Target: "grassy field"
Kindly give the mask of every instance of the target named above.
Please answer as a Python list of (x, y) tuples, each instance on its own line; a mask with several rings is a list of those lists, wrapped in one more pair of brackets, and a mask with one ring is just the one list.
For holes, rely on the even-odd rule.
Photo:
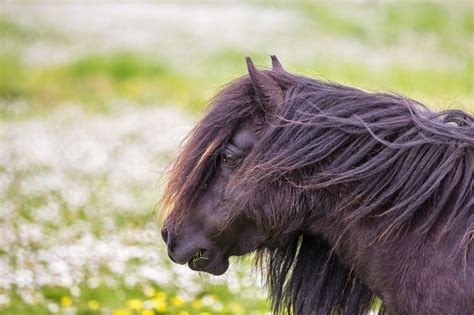
[[(260, 34), (253, 34), (245, 27), (235, 44), (224, 40), (225, 34), (213, 34), (219, 38), (202, 38), (188, 30), (170, 30), (170, 37), (176, 37), (173, 47), (162, 46), (167, 39), (157, 38), (147, 47), (133, 47), (133, 42), (106, 48), (96, 47), (94, 40), (88, 41), (88, 33), (63, 33), (54, 25), (47, 25), (47, 12), (36, 13), (45, 20), (39, 26), (33, 23), (17, 23), (13, 14), (0, 15), (0, 31), (3, 43), (0, 53), (3, 79), (0, 84), (0, 94), (5, 101), (23, 99), (29, 104), (19, 112), (42, 114), (65, 102), (76, 101), (85, 107), (101, 111), (106, 110), (109, 103), (117, 98), (130, 100), (138, 104), (171, 104), (181, 106), (194, 112), (200, 110), (218, 87), (245, 72), (243, 57), (250, 54), (260, 65), (269, 65), (268, 54), (276, 53), (290, 70), (371, 90), (387, 90), (401, 92), (437, 108), (460, 107), (472, 111), (474, 62), (473, 53), (474, 13), (470, 4), (461, 2), (448, 5), (444, 2), (429, 4), (392, 3), (386, 4), (314, 4), (302, 0), (290, 6), (278, 1), (253, 4), (258, 10), (271, 15), (269, 23), (287, 23), (274, 29), (277, 34), (266, 28)], [(233, 8), (218, 4), (205, 8), (211, 16)], [(18, 113), (7, 104), (2, 104), (1, 114), (7, 117)], [(243, 15), (253, 7), (249, 4), (243, 4), (239, 7)], [(25, 14), (35, 13), (34, 8), (28, 7)], [(35, 56), (43, 48), (45, 56)], [(107, 36), (106, 29), (97, 36)], [(15, 6), (13, 10), (21, 11), (21, 6)], [(65, 50), (64, 57), (56, 51)], [(258, 40), (246, 39), (253, 35)], [(164, 25), (149, 25), (160, 28)]]
[(244, 57), (249, 55), (261, 66), (270, 66), (269, 55), (276, 54), (288, 70), (373, 91), (392, 91), (402, 93), (436, 109), (459, 108), (474, 113), (474, 16), (472, 2), (437, 1), (432, 3), (392, 2), (340, 2), (284, 1), (206, 2), (180, 1), (176, 3), (153, 1), (136, 4), (93, 4), (19, 1), (5, 3), (0, 11), (0, 314), (181, 314), (266, 314), (269, 309), (258, 273), (253, 272), (249, 260), (234, 261), (228, 275), (219, 278), (197, 275), (184, 267), (171, 264), (159, 236), (159, 220), (155, 218), (155, 205), (160, 196), (164, 171), (175, 154), (180, 142), (210, 98), (223, 84), (245, 73)]

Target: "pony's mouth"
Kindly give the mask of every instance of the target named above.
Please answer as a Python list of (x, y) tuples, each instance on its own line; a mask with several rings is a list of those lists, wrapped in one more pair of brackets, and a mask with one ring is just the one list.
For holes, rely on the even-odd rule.
[(221, 255), (211, 255), (210, 251), (203, 249), (199, 249), (192, 257), (188, 262), (189, 268), (195, 271), (201, 271), (209, 273), (215, 275), (222, 275), (227, 271), (229, 264), (228, 258), (222, 257), (218, 257)]
[(206, 250), (202, 249), (199, 249), (192, 257), (188, 262), (188, 264), (191, 264), (196, 268), (200, 266), (203, 267), (207, 265), (210, 259), (210, 258), (206, 256)]

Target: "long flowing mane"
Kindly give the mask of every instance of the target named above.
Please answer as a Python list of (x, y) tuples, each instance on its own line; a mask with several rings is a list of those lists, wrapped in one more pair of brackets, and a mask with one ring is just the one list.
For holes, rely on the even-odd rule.
[[(258, 121), (265, 125), (251, 154), (244, 160), (240, 182), (245, 182), (247, 187), (237, 202), (248, 211), (257, 224), (274, 237), (268, 241), (279, 244), (257, 251), (257, 265), (266, 273), (275, 312), (281, 311), (290, 314), (309, 314), (319, 310), (317, 314), (366, 314), (374, 304), (375, 295), (358, 276), (335, 255), (333, 249), (338, 244), (330, 244), (323, 237), (300, 233), (308, 214), (323, 213), (329, 217), (342, 218), (348, 228), (361, 223), (372, 224), (376, 237), (370, 241), (379, 244), (387, 244), (408, 233), (415, 233), (422, 239), (439, 239), (454, 229), (461, 237), (458, 245), (459, 253), (464, 255), (465, 267), (472, 254), (470, 245), (474, 237), (473, 186), (474, 160), (474, 117), (460, 110), (435, 112), (408, 98), (398, 95), (383, 93), (368, 93), (357, 89), (282, 72), (265, 71), (285, 92), (284, 102), (273, 113), (257, 111), (249, 79), (245, 77), (233, 82), (215, 98), (209, 110), (190, 135), (178, 159), (171, 170), (170, 182), (164, 196), (165, 203), (180, 208), (190, 206), (216, 168), (216, 158), (234, 130), (241, 124)], [(275, 187), (285, 192), (282, 196), (273, 196)], [(263, 209), (255, 206), (266, 202), (270, 205)], [(294, 210), (287, 212), (287, 204)]]
[(346, 212), (348, 223), (375, 217), (386, 224), (379, 224), (379, 234), (382, 239), (408, 228), (426, 235), (441, 219), (444, 232), (448, 231), (457, 218), (472, 214), (473, 199), (472, 194), (474, 136), (473, 117), (459, 110), (450, 110), (436, 113), (417, 102), (401, 96), (382, 93), (369, 93), (339, 85), (320, 82), (302, 77), (295, 77), (295, 84), (286, 91), (286, 99), (280, 111), (262, 137), (246, 164), (253, 166), (246, 169), (245, 180), (258, 184), (269, 183), (283, 180), (290, 183), (298, 190), (306, 192), (335, 187), (345, 190), (331, 212)]

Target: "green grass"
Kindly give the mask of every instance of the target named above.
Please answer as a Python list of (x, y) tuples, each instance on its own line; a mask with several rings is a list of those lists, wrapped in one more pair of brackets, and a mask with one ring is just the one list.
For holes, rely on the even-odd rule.
[(175, 104), (193, 104), (199, 97), (187, 77), (148, 57), (123, 53), (116, 53), (109, 55), (90, 55), (64, 65), (52, 66), (25, 65), (17, 56), (9, 55), (2, 56), (1, 63), (4, 78), (0, 82), (0, 97), (9, 100), (21, 98), (26, 100), (33, 105), (32, 112), (46, 112), (50, 110), (64, 102), (79, 102), (90, 109), (99, 110), (105, 110), (109, 102), (115, 99), (125, 99), (143, 104), (150, 104), (169, 100)]
[[(336, 37), (350, 38), (370, 47), (395, 47), (408, 36), (414, 42), (430, 39), (435, 41), (438, 52), (453, 59), (453, 67), (409, 67), (394, 63), (374, 70), (369, 60), (349, 61), (328, 55), (315, 56), (315, 62), (294, 62), (287, 64), (288, 68), (304, 74), (318, 75), (327, 79), (371, 90), (391, 90), (410, 96), (437, 108), (443, 108), (460, 105), (471, 112), (474, 101), (473, 90), (474, 52), (472, 48), (474, 29), (474, 12), (461, 4), (448, 5), (444, 3), (412, 4), (407, 2), (397, 3), (362, 5), (323, 2), (299, 1), (291, 6), (279, 1), (271, 1), (264, 4), (299, 12), (324, 33)], [(238, 76), (245, 74), (244, 55), (252, 55), (258, 64), (269, 65), (268, 55), (250, 49), (226, 48), (217, 49), (203, 58), (177, 63), (158, 55), (115, 51), (105, 54), (94, 53), (57, 65), (42, 65), (26, 63), (21, 59), (21, 49), (14, 45), (5, 45), (0, 48), (0, 66), (1, 70), (0, 93), (0, 116), (5, 118), (19, 116), (11, 107), (17, 100), (26, 101), (27, 108), (20, 111), (20, 115), (42, 115), (65, 103), (79, 103), (87, 109), (95, 111), (107, 111), (114, 100), (128, 100), (141, 105), (160, 104), (171, 104), (181, 106), (195, 113), (200, 112), (218, 88)], [(0, 35), (6, 43), (38, 40), (46, 37), (52, 40), (68, 40), (50, 30), (27, 28), (8, 18), (0, 16)], [(304, 30), (295, 36), (308, 36), (309, 29)]]
[[(157, 104), (177, 104), (193, 112), (201, 110), (212, 95), (220, 86), (241, 75), (245, 74), (244, 53), (224, 51), (211, 56), (196, 67), (192, 74), (187, 74), (159, 61), (156, 57), (126, 53), (117, 53), (106, 55), (90, 55), (63, 65), (53, 66), (38, 66), (26, 65), (15, 55), (3, 55), (0, 62), (4, 78), (0, 82), (0, 97), (6, 100), (25, 99), (31, 106), (26, 113), (39, 114), (50, 111), (66, 102), (78, 102), (88, 109), (95, 111), (107, 111), (111, 102), (121, 99), (144, 105)], [(474, 63), (470, 62), (460, 69), (440, 69), (412, 68), (402, 65), (394, 65), (380, 69), (370, 69), (363, 64), (352, 62), (342, 62), (332, 57), (322, 57), (312, 64), (289, 65), (289, 70), (371, 90), (390, 90), (405, 94), (437, 108), (445, 108), (464, 104), (465, 109), (471, 111), (474, 98), (473, 89), (473, 79)], [(268, 66), (268, 57), (254, 54), (256, 63)], [(4, 110), (2, 114), (7, 118), (9, 113)]]
[[(5, 16), (0, 14), (0, 38), (2, 41), (13, 42), (17, 45), (22, 45), (26, 43), (30, 43), (34, 41), (40, 40), (44, 40), (63, 41), (61, 42), (67, 41), (67, 38), (62, 35), (61, 33), (50, 27), (39, 23), (36, 23), (35, 27), (30, 26), (26, 26), (16, 21), (10, 17)], [(5, 46), (0, 48), (5, 49)]]
[(356, 63), (342, 62), (335, 62), (335, 60), (320, 59), (307, 70), (300, 68), (299, 70), (304, 72), (311, 76), (326, 79), (344, 84), (355, 86), (371, 91), (385, 91), (404, 94), (410, 97), (418, 100), (435, 109), (458, 108), (462, 108), (467, 111), (474, 112), (474, 99), (473, 78), (472, 74), (474, 70), (473, 64), (469, 64), (465, 68), (453, 70), (431, 69), (415, 69), (402, 65), (393, 65), (382, 70), (373, 69), (369, 70), (365, 69), (362, 65)]
[[(451, 50), (450, 45), (442, 45), (448, 42), (455, 46), (463, 41), (464, 48), (469, 44), (465, 42), (471, 40), (474, 32), (474, 15), (470, 3), (454, 3), (450, 6), (446, 3), (415, 3), (408, 1), (402, 1), (390, 3), (369, 3), (359, 4), (340, 2), (317, 2), (304, 0), (296, 2), (296, 8), (307, 16), (311, 21), (325, 32), (334, 35), (351, 37), (361, 40), (370, 45), (395, 45), (407, 33), (412, 33), (419, 36), (419, 40), (423, 41), (423, 36), (431, 35), (439, 39), (441, 44), (439, 48)], [(285, 4), (280, 3), (285, 8)]]
[[(74, 307), (76, 314), (101, 314), (108, 313), (124, 315), (141, 314), (218, 314), (264, 314), (268, 308), (266, 301), (247, 299), (243, 301), (235, 301), (233, 293), (224, 285), (215, 285), (211, 286), (191, 301), (184, 299), (175, 292), (152, 286), (143, 287), (139, 286), (128, 286), (123, 283), (112, 291), (110, 287), (102, 286), (92, 289), (84, 286), (79, 288), (81, 295), (76, 297), (71, 295), (69, 291), (59, 287), (42, 288), (42, 292), (45, 300), (50, 304), (56, 305), (61, 313), (68, 313), (69, 307)], [(26, 304), (22, 302), (20, 297), (16, 295), (11, 295), (13, 307), (2, 310), (2, 314), (7, 315), (30, 314), (52, 314), (46, 303), (40, 303)], [(148, 313), (141, 313), (147, 308)]]
[(0, 35), (4, 38), (25, 39), (31, 38), (32, 36), (32, 30), (27, 29), (21, 26), (10, 19), (6, 18), (7, 17), (0, 16)]
[[(269, 309), (265, 299), (233, 292), (226, 283), (220, 284), (207, 283), (203, 280), (197, 293), (192, 298), (181, 296), (182, 285), (177, 285), (175, 277), (164, 288), (151, 281), (134, 284), (127, 283), (125, 275), (114, 273), (107, 264), (100, 264), (91, 275), (91, 269), (83, 268), (87, 280), (100, 274), (101, 284), (96, 287), (88, 284), (85, 280), (78, 286), (73, 288), (61, 286), (42, 285), (34, 290), (42, 295), (33, 295), (31, 303), (26, 303), (19, 294), (24, 291), (28, 292), (27, 288), (10, 288), (8, 295), (10, 299), (9, 307), (0, 307), (0, 313), (5, 315), (48, 314), (54, 309), (60, 314), (104, 314), (125, 315), (140, 314), (144, 315), (161, 314), (249, 314), (247, 310), (253, 310), (255, 314), (263, 314)], [(33, 177), (46, 177), (55, 171), (44, 167), (19, 169), (16, 160), (9, 167), (13, 179), (4, 195), (0, 195), (0, 202), (7, 200), (15, 206), (14, 217), (8, 215), (6, 219), (11, 221), (16, 233), (20, 234), (21, 225), (27, 224), (40, 225), (45, 239), (38, 243), (32, 242), (26, 243), (16, 240), (12, 242), (13, 251), (0, 248), (0, 255), (9, 258), (9, 265), (26, 267), (14, 251), (26, 251), (31, 256), (40, 256), (42, 251), (55, 244), (68, 245), (68, 241), (60, 240), (63, 231), (70, 229), (66, 237), (76, 240), (81, 238), (85, 232), (73, 227), (90, 226), (89, 230), (99, 240), (107, 236), (112, 222), (114, 235), (123, 235), (124, 231), (135, 230), (139, 231), (153, 223), (153, 200), (143, 194), (143, 188), (136, 192), (140, 205), (133, 211), (122, 212), (116, 209), (108, 215), (99, 213), (98, 208), (111, 207), (110, 202), (103, 200), (104, 195), (108, 195), (112, 179), (103, 179), (99, 176), (89, 176), (64, 172), (92, 191), (91, 200), (84, 206), (74, 209), (56, 188), (44, 190), (39, 193), (29, 194), (22, 192), (21, 186)], [(49, 223), (36, 216), (37, 210), (53, 200), (57, 200), (61, 207), (54, 223)], [(154, 250), (160, 247), (160, 253), (166, 253), (161, 240), (145, 241), (141, 239), (130, 239), (122, 241), (128, 246), (152, 246)], [(126, 261), (127, 270), (132, 276), (139, 267), (147, 264), (147, 257), (135, 257)], [(250, 272), (249, 260), (232, 261), (232, 264), (242, 264), (244, 268), (236, 272), (241, 279)], [(30, 264), (29, 268), (37, 275), (42, 273), (41, 268), (47, 265)], [(170, 273), (163, 276), (180, 277), (171, 271), (171, 262), (166, 258), (166, 266)], [(257, 285), (252, 280), (238, 286), (242, 289)], [(134, 194), (136, 187), (132, 184), (121, 184)], [(103, 283), (106, 278), (113, 280), (111, 284)], [(156, 262), (150, 266), (163, 266), (160, 262)], [(0, 164), (0, 171), (6, 168)], [(0, 288), (0, 296), (5, 293)], [(190, 285), (196, 285), (193, 281)]]

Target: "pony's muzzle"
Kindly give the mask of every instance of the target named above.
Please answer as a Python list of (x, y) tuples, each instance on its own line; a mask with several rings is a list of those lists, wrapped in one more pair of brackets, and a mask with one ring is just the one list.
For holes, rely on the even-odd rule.
[(161, 230), (161, 234), (162, 238), (166, 245), (168, 250), (168, 255), (171, 260), (176, 263), (178, 262), (173, 258), (173, 257), (171, 249), (171, 239), (169, 231), (166, 227), (163, 227)]
[(165, 227), (164, 226), (161, 230), (161, 235), (165, 243), (168, 245), (168, 229)]
[(163, 239), (167, 246), (168, 255), (171, 260), (175, 263), (180, 264), (185, 264), (189, 262), (201, 249), (188, 243), (188, 246), (181, 244), (181, 247), (176, 243), (180, 243), (176, 234), (174, 235), (165, 225), (161, 230), (161, 235)]

